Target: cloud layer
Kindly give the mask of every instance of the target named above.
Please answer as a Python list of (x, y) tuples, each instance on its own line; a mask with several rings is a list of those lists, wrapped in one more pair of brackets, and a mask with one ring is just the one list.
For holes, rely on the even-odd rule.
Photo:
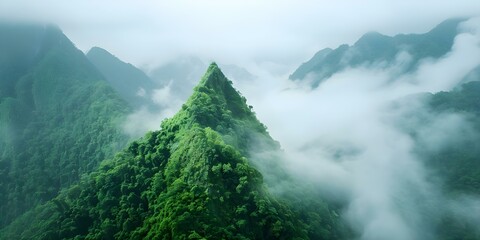
[[(197, 56), (205, 61), (214, 60), (221, 63), (243, 65), (257, 77), (255, 82), (234, 82), (254, 107), (260, 120), (268, 126), (273, 137), (281, 142), (290, 160), (286, 163), (293, 174), (301, 176), (327, 193), (334, 193), (349, 200), (343, 215), (362, 239), (435, 239), (432, 230), (434, 223), (428, 221), (435, 211), (429, 207), (446, 202), (452, 210), (474, 221), (479, 221), (478, 215), (463, 211), (462, 205), (471, 206), (472, 211), (480, 211), (478, 199), (469, 197), (459, 200), (444, 199), (440, 190), (434, 187), (425, 168), (414, 153), (415, 143), (411, 136), (395, 125), (404, 111), (423, 113), (432, 124), (423, 128), (420, 135), (422, 142), (432, 143), (430, 151), (455, 138), (455, 134), (431, 134), (436, 133), (455, 133), (468, 131), (468, 123), (462, 115), (450, 114), (441, 116), (429, 115), (421, 102), (392, 109), (390, 102), (419, 92), (434, 92), (451, 89), (472, 69), (480, 64), (479, 20), (475, 19), (463, 25), (451, 53), (440, 59), (425, 59), (415, 73), (398, 76), (397, 68), (410, 59), (407, 53), (399, 54), (397, 66), (380, 70), (374, 66), (349, 69), (334, 75), (317, 89), (312, 90), (300, 83), (288, 82), (286, 77), (293, 69), (323, 47), (336, 47), (342, 43), (352, 43), (363, 33), (373, 30), (386, 34), (425, 32), (448, 17), (469, 16), (480, 13), (480, 4), (473, 0), (445, 1), (383, 1), (379, 0), (357, 1), (272, 1), (223, 1), (219, 0), (175, 1), (95, 1), (91, 0), (55, 1), (2, 0), (0, 4), (0, 17), (6, 19), (52, 22), (58, 24), (79, 48), (85, 51), (94, 46), (102, 46), (124, 60), (146, 68), (152, 67), (183, 55)], [(156, 90), (151, 98), (167, 110), (157, 115), (141, 108), (129, 117), (125, 129), (134, 135), (159, 127), (161, 119), (173, 112), (178, 103), (164, 105), (171, 94), (169, 86)]]
[(305, 61), (315, 52), (324, 47), (336, 47), (342, 43), (352, 43), (365, 32), (374, 30), (387, 34), (425, 32), (441, 21), (451, 17), (478, 14), (480, 5), (470, 0), (459, 0), (454, 3), (443, 1), (392, 1), (370, 0), (358, 2), (353, 0), (341, 1), (288, 0), (274, 1), (235, 0), (231, 1), (211, 0), (147, 1), (107, 0), (103, 1), (83, 0), (64, 1), (56, 0), (33, 1), (27, 0), (2, 0), (0, 4), (0, 17), (10, 19), (30, 19), (57, 23), (81, 50), (87, 51), (91, 46), (101, 46), (121, 58), (138, 66), (149, 66), (158, 64), (181, 55), (192, 55), (201, 57), (204, 61), (213, 60), (223, 63), (244, 66), (253, 62), (267, 64), (271, 62), (282, 65), (285, 72), (291, 72), (300, 62)]
[[(345, 70), (336, 74), (313, 90), (300, 84), (287, 81), (280, 83), (276, 77), (263, 76), (263, 84), (271, 87), (260, 95), (248, 86), (239, 86), (246, 94), (261, 120), (268, 126), (273, 137), (280, 141), (290, 157), (287, 163), (293, 174), (314, 183), (327, 194), (334, 194), (336, 198), (347, 198), (348, 205), (343, 215), (362, 239), (435, 239), (436, 220), (443, 214), (453, 211), (474, 221), (479, 220), (472, 215), (479, 214), (478, 199), (458, 200), (446, 198), (431, 177), (430, 172), (415, 153), (419, 141), (426, 151), (436, 152), (447, 144), (465, 139), (471, 131), (470, 124), (464, 116), (452, 113), (434, 114), (424, 104), (421, 97), (415, 100), (413, 93), (448, 91), (462, 81), (463, 77), (480, 64), (480, 40), (478, 18), (464, 23), (451, 51), (440, 59), (426, 59), (420, 63), (417, 71), (399, 76), (398, 69), (407, 57), (400, 57), (397, 65), (387, 69), (371, 66)], [(429, 125), (412, 121), (408, 122), (410, 128), (417, 129), (419, 133), (416, 140), (403, 128), (397, 124), (403, 121), (407, 113), (420, 118)], [(466, 215), (464, 208), (458, 207), (467, 202), (476, 214)]]

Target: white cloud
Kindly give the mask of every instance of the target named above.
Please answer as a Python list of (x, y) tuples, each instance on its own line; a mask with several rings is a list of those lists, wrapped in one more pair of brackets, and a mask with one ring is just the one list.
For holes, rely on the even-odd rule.
[[(333, 76), (316, 90), (310, 90), (286, 80), (286, 75), (321, 48), (334, 47), (342, 43), (352, 43), (363, 33), (374, 29), (388, 35), (404, 32), (425, 32), (446, 18), (480, 13), (480, 4), (472, 0), (446, 1), (382, 1), (378, 0), (358, 1), (272, 1), (222, 1), (218, 0), (176, 1), (79, 1), (52, 1), (2, 0), (0, 4), (0, 16), (9, 19), (32, 19), (57, 23), (79, 48), (86, 50), (93, 46), (104, 47), (125, 61), (138, 65), (159, 63), (180, 55), (196, 55), (203, 59), (245, 66), (259, 78), (253, 83), (235, 83), (254, 107), (260, 119), (295, 161), (289, 162), (293, 173), (297, 173), (324, 188), (334, 188), (351, 198), (345, 216), (364, 239), (421, 239), (425, 237), (415, 226), (423, 226), (426, 233), (429, 229), (419, 211), (405, 211), (405, 209), (419, 209), (439, 193), (426, 179), (426, 171), (412, 152), (414, 142), (411, 137), (393, 124), (400, 113), (392, 113), (388, 106), (391, 101), (417, 92), (447, 90), (456, 84), (467, 72), (480, 63), (478, 19), (463, 25), (463, 33), (457, 37), (453, 51), (441, 59), (424, 61), (415, 73), (399, 77), (396, 68), (379, 70), (373, 66), (346, 70)], [(170, 104), (159, 115), (141, 108), (129, 117), (124, 127), (132, 136), (141, 136), (145, 131), (159, 128), (162, 119), (176, 111)], [(420, 132), (429, 141), (441, 142), (452, 135), (432, 134), (448, 129), (449, 133), (458, 130), (457, 126), (464, 124), (462, 116), (449, 116), (440, 121), (434, 121), (430, 128)], [(171, 97), (169, 88), (154, 91), (153, 98), (156, 103), (163, 104)], [(398, 55), (398, 64), (409, 60), (408, 55)], [(337, 151), (350, 152), (336, 156)], [(468, 202), (478, 207), (477, 200)], [(391, 84), (392, 77), (399, 78)]]
[(278, 1), (268, 0), (263, 1), (243, 0), (222, 1), (218, 0), (142, 1), (110, 0), (101, 1), (85, 0), (62, 1), (58, 0), (33, 1), (29, 0), (2, 0), (0, 4), (0, 17), (7, 18), (41, 20), (58, 24), (80, 49), (85, 51), (94, 46), (101, 46), (111, 51), (121, 59), (140, 65), (163, 62), (179, 55), (195, 55), (207, 60), (243, 65), (253, 62), (275, 62), (291, 70), (301, 62), (307, 60), (315, 52), (324, 47), (335, 47), (342, 43), (352, 43), (362, 34), (371, 30), (376, 30), (386, 34), (394, 34), (402, 32), (425, 32), (441, 21), (451, 17), (478, 14), (480, 5), (470, 0), (459, 0), (454, 3), (443, 1), (382, 1), (378, 0), (358, 1), (350, 0), (344, 1), (282, 0)]
[(362, 239), (434, 239), (433, 227), (440, 210), (433, 208), (449, 201), (430, 179), (429, 174), (415, 152), (416, 143), (409, 133), (397, 125), (405, 113), (421, 114), (421, 119), (430, 123), (410, 122), (412, 128), (417, 128), (420, 143), (429, 151), (437, 151), (447, 144), (466, 138), (471, 127), (464, 115), (448, 113), (440, 115), (431, 114), (421, 102), (410, 101), (392, 109), (392, 101), (412, 98), (411, 94), (452, 89), (467, 74), (480, 63), (480, 37), (476, 31), (480, 25), (467, 24), (471, 28), (459, 34), (451, 52), (441, 58), (421, 62), (416, 72), (399, 76), (399, 67), (410, 58), (403, 53), (398, 56), (397, 65), (384, 69), (373, 65), (344, 70), (322, 83), (317, 89), (311, 90), (300, 83), (296, 84), (267, 74), (259, 74), (259, 85), (238, 85), (256, 111), (259, 119), (267, 125), (272, 136), (281, 142), (291, 160), (287, 164), (293, 173), (316, 184), (323, 191), (349, 197), (349, 203), (344, 216), (359, 234)]

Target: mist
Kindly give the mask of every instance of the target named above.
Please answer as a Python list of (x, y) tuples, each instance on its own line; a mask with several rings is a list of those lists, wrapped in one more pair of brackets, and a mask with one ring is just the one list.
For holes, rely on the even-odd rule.
[[(292, 176), (314, 186), (328, 198), (345, 201), (347, 205), (341, 215), (361, 239), (435, 239), (435, 220), (446, 213), (453, 213), (474, 226), (480, 224), (480, 199), (476, 196), (447, 197), (437, 185), (443, 179), (429, 171), (416, 151), (419, 147), (433, 153), (453, 142), (459, 142), (470, 137), (472, 127), (468, 117), (457, 113), (433, 114), (419, 94), (453, 90), (473, 70), (480, 65), (480, 18), (474, 18), (462, 23), (451, 51), (440, 59), (422, 59), (416, 71), (407, 73), (400, 71), (411, 60), (407, 51), (398, 54), (396, 63), (386, 69), (382, 62), (346, 69), (325, 80), (317, 89), (311, 89), (310, 84), (317, 76), (311, 75), (302, 82), (292, 82), (287, 78), (299, 64), (309, 59), (316, 51), (328, 47), (335, 48), (342, 43), (353, 44), (362, 34), (374, 30), (387, 35), (426, 32), (447, 18), (476, 16), (480, 11), (480, 3), (468, 0), (456, 1), (454, 8), (450, 2), (429, 1), (345, 1), (332, 3), (325, 1), (221, 1), (213, 0), (164, 2), (136, 1), (49, 1), (38, 2), (5, 0), (0, 2), (0, 19), (56, 23), (84, 53), (93, 46), (102, 46), (123, 60), (130, 62), (153, 76), (153, 70), (182, 57), (195, 56), (208, 65), (209, 61), (246, 68), (253, 77), (248, 81), (236, 79), (226, 74), (247, 99), (274, 139), (279, 141), (286, 156), (283, 163)], [(179, 95), (171, 81), (147, 94), (143, 91), (138, 92), (158, 106), (158, 111), (140, 107), (128, 116), (122, 127), (131, 137), (141, 137), (146, 131), (159, 129), (161, 121), (177, 112), (186, 99), (187, 94)], [(419, 129), (416, 140), (410, 135), (409, 129)]]
[[(432, 152), (437, 152), (449, 144), (463, 141), (473, 134), (471, 124), (466, 116), (456, 113), (434, 114), (418, 94), (452, 90), (467, 75), (480, 64), (480, 52), (479, 18), (462, 23), (451, 51), (440, 59), (424, 59), (414, 73), (399, 74), (399, 70), (408, 58), (408, 53), (399, 53), (397, 64), (385, 69), (382, 62), (340, 72), (325, 81), (317, 88), (312, 90), (309, 84), (287, 81), (280, 81), (275, 77), (261, 76), (262, 82), (255, 86), (262, 86), (261, 90), (255, 91), (251, 85), (239, 87), (252, 104), (260, 120), (266, 124), (273, 138), (279, 140), (287, 155), (286, 166), (295, 177), (314, 184), (324, 193), (338, 199), (349, 199), (343, 216), (361, 239), (435, 239), (435, 220), (448, 213), (463, 216), (474, 226), (479, 223), (478, 197), (464, 196), (460, 199), (449, 199), (438, 186), (442, 179), (431, 172), (416, 152), (418, 148)], [(409, 129), (419, 129), (415, 140), (410, 133)], [(471, 206), (467, 212), (465, 206)], [(314, 74), (308, 78), (315, 79)]]
[[(316, 75), (310, 75), (304, 81), (294, 82), (288, 80), (289, 71), (281, 70), (284, 66), (278, 63), (252, 62), (244, 64), (255, 77), (248, 81), (237, 80), (226, 74), (254, 107), (259, 120), (267, 126), (272, 137), (280, 142), (285, 156), (283, 164), (293, 177), (307, 184), (312, 184), (328, 199), (347, 203), (341, 216), (361, 239), (436, 239), (438, 219), (447, 214), (452, 214), (474, 226), (480, 223), (480, 198), (473, 196), (448, 197), (439, 186), (443, 180), (426, 166), (421, 156), (416, 153), (419, 149), (432, 153), (438, 152), (446, 146), (473, 137), (473, 128), (467, 116), (456, 113), (432, 113), (421, 94), (452, 90), (460, 84), (468, 74), (480, 65), (480, 18), (473, 18), (461, 24), (450, 52), (438, 59), (422, 59), (415, 71), (406, 73), (401, 70), (412, 60), (408, 52), (400, 52), (394, 64), (386, 68), (383, 61), (339, 72), (323, 82), (318, 88), (312, 89), (310, 83), (315, 80)], [(141, 136), (145, 131), (159, 129), (161, 120), (174, 114), (188, 96), (174, 91), (171, 80), (167, 85), (153, 91), (152, 100), (162, 108), (162, 112), (151, 112), (146, 109), (138, 110), (128, 118), (124, 127), (128, 133), (134, 136)], [(275, 192), (289, 191), (288, 187), (271, 186)], [(412, 128), (417, 130), (415, 139), (411, 134)], [(194, 82), (198, 75), (188, 80)]]
[(352, 0), (338, 2), (305, 0), (297, 1), (284, 0), (280, 1), (269, 0), (260, 2), (252, 0), (242, 1), (203, 0), (195, 1), (151, 1), (143, 0), (134, 2), (123, 0), (118, 1), (108, 0), (99, 2), (90, 0), (84, 1), (76, 0), (67, 2), (56, 0), (33, 1), (25, 0), (5, 0), (0, 2), (0, 19), (47, 22), (57, 24), (84, 53), (94, 46), (101, 46), (120, 58), (140, 67), (150, 69), (181, 56), (198, 56), (205, 62), (214, 61), (225, 64), (234, 64), (249, 68), (253, 65), (258, 65), (265, 69), (280, 71), (284, 74), (290, 73), (302, 62), (307, 60), (318, 50), (327, 47), (334, 48), (343, 43), (351, 44), (367, 31), (376, 31), (389, 35), (401, 33), (419, 33), (427, 31), (440, 22), (448, 18), (475, 15), (480, 11), (480, 7), (475, 1), (467, 0), (456, 1), (453, 7), (450, 2), (428, 0), (424, 1), (390, 1), (371, 0), (359, 2)]

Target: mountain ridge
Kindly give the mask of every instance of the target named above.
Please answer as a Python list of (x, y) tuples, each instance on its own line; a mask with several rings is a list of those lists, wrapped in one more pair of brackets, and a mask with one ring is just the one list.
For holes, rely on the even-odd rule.
[(295, 81), (304, 79), (308, 76), (313, 76), (312, 87), (315, 88), (322, 82), (338, 72), (343, 70), (348, 67), (355, 67), (382, 62), (386, 62), (386, 66), (393, 63), (398, 53), (405, 51), (411, 55), (412, 59), (403, 71), (407, 72), (414, 70), (421, 59), (429, 57), (437, 58), (447, 53), (451, 48), (455, 37), (457, 33), (457, 26), (467, 19), (459, 18), (447, 20), (441, 23), (426, 33), (422, 34), (399, 34), (391, 37), (375, 32), (370, 32), (365, 34), (361, 37), (351, 46), (344, 44), (333, 50), (328, 48), (319, 51), (309, 60), (298, 67), (289, 77), (290, 80)]
[(96, 67), (103, 75), (105, 78), (111, 85), (123, 98), (126, 101), (134, 107), (137, 108), (144, 106), (155, 108), (155, 104), (150, 100), (151, 98), (152, 90), (158, 86), (141, 70), (129, 63), (124, 62), (103, 48), (97, 47), (93, 47), (87, 52), (86, 56)]

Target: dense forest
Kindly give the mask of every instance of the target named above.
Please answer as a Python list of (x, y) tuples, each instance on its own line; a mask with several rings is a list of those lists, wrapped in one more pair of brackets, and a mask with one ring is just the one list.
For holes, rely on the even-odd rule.
[[(331, 165), (310, 165), (335, 171), (339, 165), (347, 178), (338, 183), (328, 180), (319, 184), (308, 172), (294, 172), (298, 164), (330, 157), (320, 150), (313, 155), (290, 155), (260, 121), (245, 97), (235, 87), (237, 83), (256, 84), (263, 80), (238, 66), (212, 63), (207, 67), (197, 58), (163, 64), (147, 72), (121, 60), (103, 48), (93, 47), (85, 55), (54, 25), (0, 23), (0, 239), (324, 239), (382, 239), (385, 235), (377, 235), (378, 222), (366, 227), (351, 212), (360, 199), (353, 188), (342, 189), (342, 184), (361, 185), (355, 181), (362, 178), (348, 172), (357, 167), (354, 156), (368, 150), (342, 142), (345, 146), (332, 146), (324, 138), (336, 138), (324, 133), (294, 152), (317, 147), (317, 142), (334, 155)], [(392, 129), (406, 135), (411, 142), (408, 154), (415, 157), (414, 167), (404, 169), (426, 169), (423, 176), (407, 175), (424, 179), (423, 184), (407, 179), (403, 185), (385, 176), (386, 185), (399, 191), (379, 198), (393, 198), (392, 203), (373, 202), (399, 214), (392, 225), (406, 219), (412, 221), (405, 235), (417, 239), (480, 239), (480, 233), (477, 229), (480, 188), (480, 77), (478, 65), (465, 76), (461, 76), (451, 89), (437, 92), (416, 92), (382, 103), (382, 116)], [(335, 49), (322, 49), (291, 74), (287, 88), (282, 88), (281, 92), (301, 89), (305, 95), (328, 88), (333, 81), (343, 81), (335, 76), (356, 68), (373, 68), (376, 72), (399, 66), (389, 80), (371, 90), (370, 95), (386, 86), (401, 86), (394, 81), (420, 81), (410, 79), (425, 62), (447, 58), (454, 49), (454, 44), (465, 19), (450, 19), (423, 34), (400, 34), (392, 37), (373, 32), (365, 34), (351, 46), (344, 44)], [(153, 96), (157, 90), (170, 90), (171, 102), (187, 99), (175, 115), (158, 123), (159, 130), (149, 131), (136, 140), (125, 134), (124, 124), (135, 110), (160, 111), (170, 103), (156, 103)], [(314, 102), (302, 106), (282, 100), (274, 103), (275, 108), (294, 106), (308, 112), (323, 106), (336, 108), (337, 102), (320, 103)], [(329, 124), (322, 115), (307, 114), (316, 125)], [(361, 217), (369, 218), (378, 213), (369, 209), (357, 208)], [(374, 175), (383, 170), (379, 165), (361, 166)], [(300, 123), (294, 122), (284, 128), (301, 131)], [(367, 190), (372, 195), (385, 194), (375, 186)], [(401, 169), (402, 155), (390, 163)], [(402, 54), (407, 54), (410, 60), (398, 64)], [(229, 70), (233, 78), (225, 77), (223, 65)], [(347, 127), (342, 135), (356, 137)], [(366, 119), (360, 118), (348, 121), (353, 125)], [(360, 84), (342, 87), (348, 89), (361, 88)], [(294, 156), (308, 156), (315, 159), (301, 159)], [(373, 130), (367, 129), (368, 134), (379, 134)], [(205, 72), (200, 79), (195, 79), (201, 72)], [(307, 91), (300, 86), (307, 83)]]
[(0, 80), (0, 137), (1, 145), (0, 158), (0, 227), (4, 227), (16, 217), (35, 206), (53, 198), (58, 194), (59, 190), (77, 182), (81, 175), (95, 170), (101, 161), (111, 156), (126, 144), (127, 138), (117, 126), (130, 110), (130, 106), (113, 90), (98, 71), (58, 28), (53, 26), (2, 24), (0, 28), (1, 35), (0, 44), (2, 55)]
[(99, 169), (83, 179), (80, 183), (62, 192), (58, 197), (26, 214), (3, 231), (6, 240), (17, 235), (24, 239), (36, 238), (47, 239), (136, 239), (144, 238), (155, 239), (286, 239), (299, 238), (322, 239), (336, 239), (348, 233), (342, 225), (338, 214), (325, 203), (318, 199), (309, 199), (305, 190), (295, 190), (295, 197), (300, 199), (287, 201), (287, 197), (276, 199), (265, 187), (261, 173), (253, 167), (248, 149), (251, 142), (261, 138), (266, 148), (277, 149), (279, 145), (270, 138), (265, 128), (257, 119), (242, 97), (225, 77), (216, 64), (212, 64), (188, 101), (173, 118), (165, 120), (160, 131), (148, 133), (145, 137), (130, 144), (128, 148), (118, 154), (111, 160), (104, 162)]

